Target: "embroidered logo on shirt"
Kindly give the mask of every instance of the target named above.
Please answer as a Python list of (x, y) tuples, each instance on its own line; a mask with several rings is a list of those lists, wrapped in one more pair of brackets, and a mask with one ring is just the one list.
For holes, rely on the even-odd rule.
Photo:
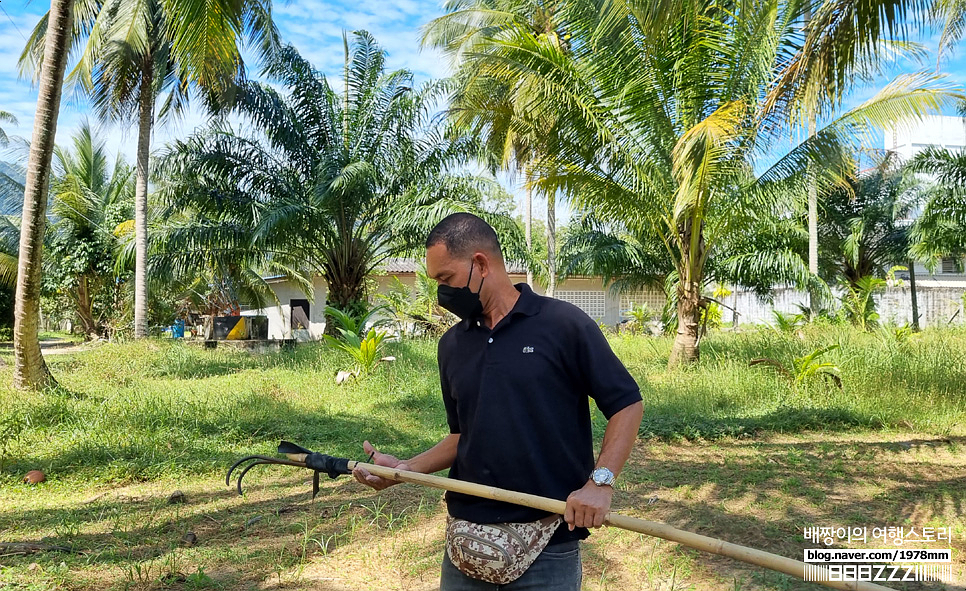
[(525, 348), (524, 346), (522, 352), (525, 353), (532, 353), (534, 350), (535, 349), (531, 346), (526, 346)]

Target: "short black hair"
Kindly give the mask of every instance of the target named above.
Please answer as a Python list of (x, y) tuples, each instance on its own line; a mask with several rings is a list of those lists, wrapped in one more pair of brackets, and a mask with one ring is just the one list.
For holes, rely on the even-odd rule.
[(438, 244), (443, 244), (451, 256), (460, 257), (470, 257), (475, 252), (480, 251), (499, 256), (502, 261), (502, 250), (495, 230), (484, 220), (477, 216), (469, 213), (460, 212), (449, 215), (437, 224), (431, 231), (426, 241), (426, 249)]

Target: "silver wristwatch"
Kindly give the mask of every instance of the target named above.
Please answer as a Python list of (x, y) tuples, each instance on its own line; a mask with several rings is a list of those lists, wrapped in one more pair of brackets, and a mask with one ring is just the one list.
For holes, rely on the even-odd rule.
[(597, 486), (609, 486), (613, 484), (615, 477), (612, 471), (605, 467), (600, 467), (592, 471), (591, 478)]

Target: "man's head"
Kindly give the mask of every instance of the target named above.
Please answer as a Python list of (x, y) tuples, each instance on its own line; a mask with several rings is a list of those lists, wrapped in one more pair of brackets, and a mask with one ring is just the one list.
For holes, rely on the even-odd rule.
[(448, 216), (438, 223), (431, 231), (426, 242), (427, 250), (438, 244), (444, 245), (449, 255), (455, 258), (468, 260), (477, 252), (485, 253), (491, 258), (496, 257), (502, 261), (502, 251), (495, 231), (489, 224), (479, 217), (469, 213), (455, 213)]
[(440, 284), (456, 288), (468, 287), (473, 293), (478, 293), (485, 308), (491, 294), (509, 284), (497, 235), (491, 226), (479, 217), (468, 213), (456, 213), (447, 217), (437, 224), (430, 233), (426, 242), (427, 253), (426, 264), (428, 275)]

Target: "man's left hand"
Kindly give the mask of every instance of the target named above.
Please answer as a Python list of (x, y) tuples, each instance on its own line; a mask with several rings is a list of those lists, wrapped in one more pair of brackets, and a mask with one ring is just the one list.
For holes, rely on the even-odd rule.
[(614, 489), (610, 486), (598, 486), (589, 480), (582, 488), (571, 493), (567, 499), (564, 518), (571, 532), (575, 527), (599, 528), (603, 523), (606, 516), (610, 509)]

